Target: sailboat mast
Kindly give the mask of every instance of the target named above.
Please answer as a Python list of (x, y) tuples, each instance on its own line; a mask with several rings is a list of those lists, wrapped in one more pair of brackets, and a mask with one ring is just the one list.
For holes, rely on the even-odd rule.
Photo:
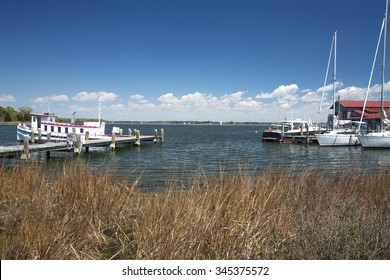
[(337, 47), (337, 30), (334, 30), (334, 53), (333, 78), (333, 128), (335, 127), (336, 119), (336, 106), (335, 102), (336, 88), (336, 69)]
[(387, 27), (388, 7), (388, 0), (386, 0), (386, 6), (384, 22), (384, 38), (383, 47), (382, 66), (382, 76), (381, 95), (381, 132), (383, 132), (384, 128), (384, 93), (385, 73), (385, 67), (386, 51), (386, 47)]

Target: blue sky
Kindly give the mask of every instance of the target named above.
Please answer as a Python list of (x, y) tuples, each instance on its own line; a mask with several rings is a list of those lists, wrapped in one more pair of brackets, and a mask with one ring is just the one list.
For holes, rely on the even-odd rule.
[[(97, 117), (98, 104), (102, 103), (102, 118), (110, 120), (186, 120), (241, 121), (278, 121), (288, 117), (316, 120), (334, 28), (338, 30), (337, 67), (338, 93), (343, 100), (362, 99), (365, 93), (385, 8), (385, 0), (319, 0), (315, 1), (305, 0), (164, 0), (97, 0), (93, 1), (77, 0), (60, 1), (38, 0), (0, 0), (0, 106), (31, 107), (37, 112), (49, 111), (68, 118), (76, 110), (78, 117)], [(373, 78), (374, 92), (380, 82), (380, 61), (378, 61)], [(330, 91), (324, 103), (321, 119), (325, 120), (330, 100)], [(373, 93), (369, 99), (378, 99), (378, 93)]]

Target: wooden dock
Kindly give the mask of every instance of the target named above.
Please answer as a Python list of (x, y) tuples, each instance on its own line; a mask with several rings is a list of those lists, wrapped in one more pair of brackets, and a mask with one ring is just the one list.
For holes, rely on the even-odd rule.
[(315, 135), (297, 135), (295, 136), (286, 136), (282, 139), (281, 140), (282, 143), (287, 143), (304, 144), (310, 144), (317, 143), (317, 140)]
[(28, 136), (25, 136), (24, 141), (21, 145), (11, 146), (0, 146), (0, 157), (19, 157), (28, 160), (30, 156), (30, 153), (39, 152), (46, 152), (46, 159), (50, 158), (50, 152), (55, 151), (70, 151), (77, 155), (83, 152), (89, 152), (89, 147), (110, 147), (111, 150), (115, 149), (117, 145), (124, 146), (132, 144), (137, 146), (141, 146), (141, 142), (149, 141), (164, 143), (164, 132), (163, 128), (160, 135), (157, 134), (157, 129), (154, 130), (154, 135), (141, 135), (139, 130), (134, 130), (134, 136), (129, 130), (129, 135), (120, 135), (113, 133), (112, 135), (102, 139), (94, 140), (87, 139), (81, 142), (81, 135), (74, 135), (74, 141), (60, 142), (49, 142), (37, 144), (31, 144)]

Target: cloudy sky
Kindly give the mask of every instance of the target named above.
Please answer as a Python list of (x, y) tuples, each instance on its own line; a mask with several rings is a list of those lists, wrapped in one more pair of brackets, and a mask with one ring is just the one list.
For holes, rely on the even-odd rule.
[[(344, 100), (362, 99), (366, 91), (385, 8), (385, 0), (278, 0), (272, 1), (256, 0), (58, 0), (0, 0), (0, 106), (32, 107), (35, 112), (49, 111), (60, 116), (69, 117), (76, 111), (78, 117), (97, 117), (99, 102), (102, 107), (102, 118), (109, 120), (185, 120), (242, 121), (278, 121), (287, 118), (316, 119), (321, 97), (334, 28), (338, 30), (337, 59), (337, 94)], [(371, 99), (379, 99), (380, 67), (380, 55), (374, 70)], [(331, 101), (331, 91), (327, 91), (321, 116), (324, 121)], [(331, 89), (332, 74), (331, 70), (325, 89)]]

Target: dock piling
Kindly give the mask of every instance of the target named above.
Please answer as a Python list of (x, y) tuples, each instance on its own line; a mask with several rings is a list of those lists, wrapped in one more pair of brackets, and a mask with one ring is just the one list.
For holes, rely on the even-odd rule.
[(310, 139), (309, 134), (309, 124), (304, 125), (306, 126), (306, 144), (309, 144)]
[(76, 134), (76, 144), (74, 149), (74, 153), (76, 154), (80, 154), (82, 149), (81, 135), (80, 134)]
[(154, 129), (154, 137), (153, 142), (156, 143), (157, 143), (157, 129)]
[(116, 135), (114, 131), (112, 133), (112, 139), (111, 137), (112, 140), (110, 146), (111, 150), (114, 150), (115, 148)]
[(136, 140), (134, 144), (137, 146), (140, 146), (141, 143), (140, 138), (140, 130), (135, 130), (136, 138)]
[(25, 135), (23, 139), (24, 145), (24, 151), (21, 157), (21, 159), (25, 159), (27, 162), (29, 159), (29, 136)]
[(161, 143), (164, 143), (164, 129), (161, 129)]

